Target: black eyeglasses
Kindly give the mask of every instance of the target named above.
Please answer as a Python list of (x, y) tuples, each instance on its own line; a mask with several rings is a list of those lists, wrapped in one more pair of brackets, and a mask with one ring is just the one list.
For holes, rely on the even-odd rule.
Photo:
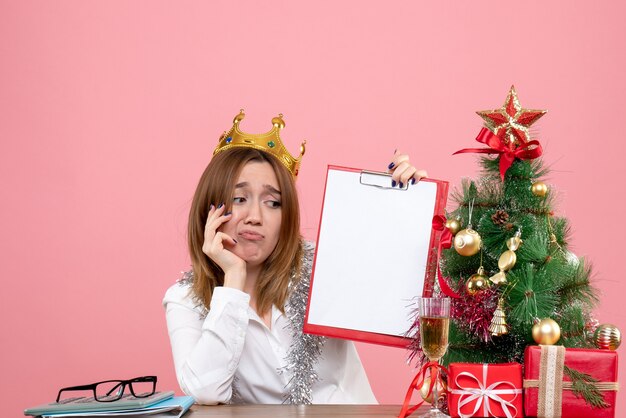
[(56, 402), (58, 403), (61, 397), (62, 392), (69, 391), (89, 390), (93, 391), (94, 399), (99, 402), (111, 402), (121, 399), (126, 386), (129, 386), (131, 394), (136, 398), (144, 398), (155, 394), (157, 378), (156, 376), (144, 376), (128, 380), (108, 380), (86, 385), (76, 386), (63, 388), (59, 390)]

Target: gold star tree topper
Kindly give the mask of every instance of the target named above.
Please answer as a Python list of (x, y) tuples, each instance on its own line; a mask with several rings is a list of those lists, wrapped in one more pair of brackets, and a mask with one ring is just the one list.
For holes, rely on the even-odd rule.
[(508, 146), (513, 148), (522, 145), (531, 140), (529, 131), (529, 127), (547, 112), (547, 110), (541, 110), (525, 109), (521, 107), (514, 86), (511, 87), (503, 106), (499, 109), (479, 111), (475, 112), (484, 119), (488, 128), (496, 135), (501, 137)]

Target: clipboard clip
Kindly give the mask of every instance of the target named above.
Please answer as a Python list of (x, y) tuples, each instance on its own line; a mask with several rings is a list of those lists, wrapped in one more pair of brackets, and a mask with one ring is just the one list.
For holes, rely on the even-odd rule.
[(391, 179), (392, 175), (388, 173), (382, 172), (373, 171), (365, 170), (361, 170), (359, 180), (360, 184), (367, 186), (377, 187), (383, 189), (389, 189), (399, 191), (404, 191), (408, 190), (409, 182), (401, 187), (391, 187)]

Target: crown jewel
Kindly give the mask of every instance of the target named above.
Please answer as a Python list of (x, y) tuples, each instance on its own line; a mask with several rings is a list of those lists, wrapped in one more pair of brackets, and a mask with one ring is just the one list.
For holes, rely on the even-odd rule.
[(227, 132), (225, 132), (220, 136), (218, 144), (212, 155), (215, 155), (222, 151), (237, 147), (248, 147), (264, 151), (273, 155), (291, 172), (295, 178), (298, 174), (302, 157), (305, 152), (305, 147), (306, 141), (303, 141), (300, 148), (300, 154), (298, 158), (293, 157), (282, 143), (279, 133), (285, 126), (282, 113), (272, 119), (273, 126), (271, 130), (263, 134), (251, 134), (240, 131), (239, 124), (244, 118), (245, 114), (242, 108), (239, 114), (233, 119), (233, 127)]

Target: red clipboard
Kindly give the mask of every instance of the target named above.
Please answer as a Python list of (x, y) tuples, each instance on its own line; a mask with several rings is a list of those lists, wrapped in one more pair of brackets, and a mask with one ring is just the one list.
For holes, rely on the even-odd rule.
[(411, 340), (405, 336), (410, 326), (416, 297), (431, 295), (435, 278), (436, 248), (437, 233), (432, 228), (432, 216), (444, 214), (449, 182), (425, 178), (414, 185), (392, 188), (390, 174), (329, 165), (328, 168), (311, 280), (309, 298), (303, 329), (305, 333), (398, 347), (407, 347)]

